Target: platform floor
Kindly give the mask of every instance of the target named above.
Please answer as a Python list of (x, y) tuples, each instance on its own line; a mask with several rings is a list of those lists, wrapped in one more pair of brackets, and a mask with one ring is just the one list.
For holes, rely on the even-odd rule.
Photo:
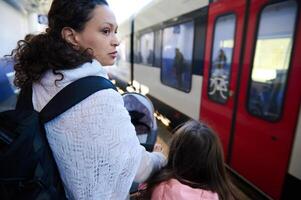
[(161, 145), (163, 149), (163, 154), (167, 157), (169, 150), (169, 146), (171, 141), (172, 135), (172, 134), (167, 128), (164, 124), (159, 121), (157, 121), (158, 128), (158, 132), (157, 143), (161, 144)]

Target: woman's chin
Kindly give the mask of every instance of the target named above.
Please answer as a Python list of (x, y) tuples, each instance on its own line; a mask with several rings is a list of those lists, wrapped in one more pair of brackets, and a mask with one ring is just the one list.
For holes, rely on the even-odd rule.
[(101, 64), (103, 66), (110, 66), (115, 64), (115, 59), (111, 61), (108, 61), (105, 62), (98, 60)]

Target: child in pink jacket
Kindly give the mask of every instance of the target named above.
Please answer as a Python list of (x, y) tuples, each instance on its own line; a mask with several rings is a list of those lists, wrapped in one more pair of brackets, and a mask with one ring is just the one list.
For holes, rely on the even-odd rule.
[(234, 190), (230, 181), (227, 176), (224, 164), (222, 148), (218, 137), (213, 132), (213, 131), (202, 123), (192, 120), (191, 120), (179, 128), (175, 133), (172, 140), (169, 153), (167, 165), (163, 169), (152, 176), (146, 183), (146, 189), (139, 192), (141, 199), (162, 200), (225, 200), (240, 199)]

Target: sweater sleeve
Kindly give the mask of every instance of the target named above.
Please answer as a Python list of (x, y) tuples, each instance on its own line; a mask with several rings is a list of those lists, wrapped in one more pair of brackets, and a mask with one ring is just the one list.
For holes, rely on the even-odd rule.
[(142, 155), (142, 160), (141, 158), (140, 164), (135, 177), (134, 181), (140, 183), (144, 182), (151, 174), (157, 171), (163, 167), (166, 163), (166, 159), (164, 155), (162, 153), (158, 152), (154, 152), (150, 153), (146, 151), (144, 151)]
[(95, 93), (50, 122), (45, 125), (48, 140), (59, 169), (65, 188), (67, 195), (69, 199), (125, 199), (129, 191), (131, 185), (135, 177), (139, 180), (144, 180), (155, 170), (159, 169), (164, 161), (164, 157), (156, 153), (149, 153), (140, 145), (133, 126), (130, 121), (130, 117), (123, 104), (123, 100), (119, 93), (111, 89), (107, 89)]

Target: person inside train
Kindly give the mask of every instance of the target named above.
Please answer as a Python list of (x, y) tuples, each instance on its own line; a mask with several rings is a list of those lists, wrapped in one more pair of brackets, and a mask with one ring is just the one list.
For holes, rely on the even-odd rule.
[(182, 79), (184, 78), (182, 78), (184, 70), (184, 57), (182, 53), (180, 52), (179, 48), (175, 48), (174, 66), (174, 68), (176, 73), (177, 85), (178, 88), (182, 88), (183, 86), (182, 81), (183, 83)]
[(226, 63), (227, 65), (227, 57), (223, 49), (220, 49), (217, 57), (214, 62), (215, 68), (214, 66), (214, 70), (212, 74), (213, 77), (222, 77), (227, 76)]
[[(142, 182), (153, 172), (161, 168), (166, 160), (163, 154), (159, 152), (148, 152), (140, 145), (130, 118), (129, 114), (125, 108), (121, 95), (113, 89), (104, 89), (93, 94), (53, 120), (45, 124), (46, 135), (63, 182), (66, 195), (68, 199), (83, 199), (87, 200), (100, 199), (126, 199), (133, 181)], [(63, 88), (74, 81), (87, 76), (100, 76), (109, 78), (103, 66), (113, 65), (117, 54), (116, 48), (119, 44), (116, 34), (117, 26), (115, 17), (105, 0), (53, 0), (48, 16), (49, 26), (44, 33), (33, 36), (28, 42), (19, 41), (18, 46), (13, 52), (15, 63), (14, 67), (16, 72), (14, 83), (20, 88), (28, 84), (32, 84), (32, 97), (34, 109), (39, 112), (49, 101), (55, 95)]]
[(148, 53), (147, 60), (147, 64), (152, 65), (153, 64), (154, 54), (153, 50), (150, 49)]
[(215, 133), (203, 123), (194, 120), (190, 120), (180, 127), (174, 134), (171, 142), (167, 165), (161, 170), (153, 174), (141, 187), (140, 195), (141, 199), (162, 200), (160, 199), (169, 200), (203, 199), (218, 200), (241, 199), (236, 195), (238, 194), (227, 175), (223, 158), (221, 143)]

